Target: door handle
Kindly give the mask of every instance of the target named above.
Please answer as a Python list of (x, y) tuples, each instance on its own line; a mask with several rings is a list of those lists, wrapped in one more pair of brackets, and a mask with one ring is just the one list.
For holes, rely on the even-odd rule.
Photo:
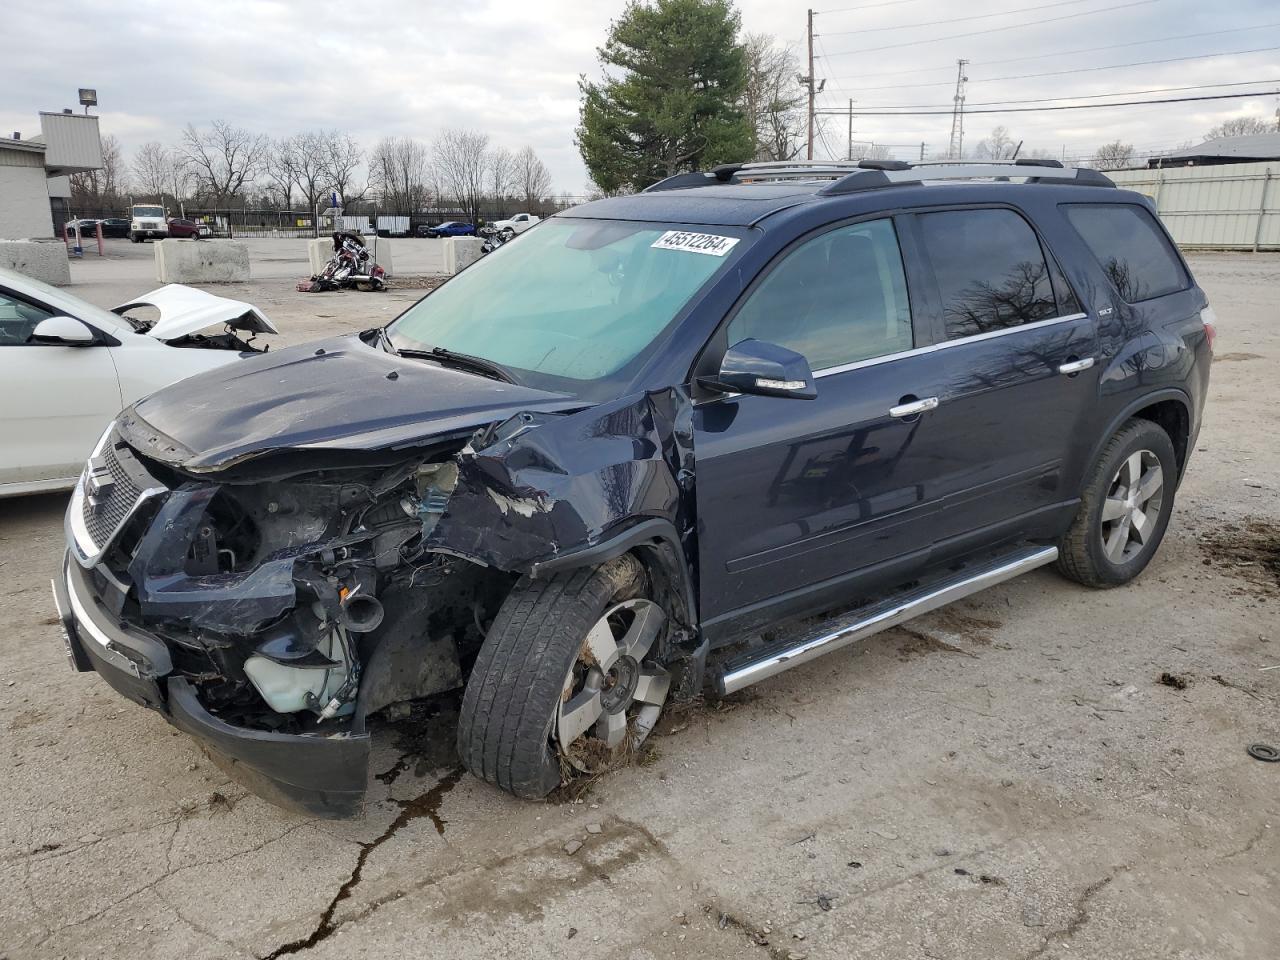
[(889, 414), (895, 418), (904, 418), (918, 415), (924, 412), (936, 409), (939, 405), (939, 399), (935, 397), (929, 397), (909, 402), (890, 407)]
[(1065, 375), (1074, 375), (1090, 368), (1094, 365), (1096, 359), (1092, 357), (1062, 363), (1058, 368), (1058, 373)]

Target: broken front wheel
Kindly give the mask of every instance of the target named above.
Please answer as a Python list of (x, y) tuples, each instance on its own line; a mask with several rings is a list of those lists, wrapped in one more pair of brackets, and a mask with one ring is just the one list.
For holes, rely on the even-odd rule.
[(657, 660), (668, 620), (658, 603), (646, 596), (643, 568), (628, 554), (599, 567), (566, 572), (544, 581), (522, 579), (508, 596), (484, 642), (466, 687), (459, 726), (458, 745), (461, 760), (473, 774), (519, 797), (539, 799), (576, 771), (599, 773), (626, 760), (652, 731), (667, 696), (671, 678)]

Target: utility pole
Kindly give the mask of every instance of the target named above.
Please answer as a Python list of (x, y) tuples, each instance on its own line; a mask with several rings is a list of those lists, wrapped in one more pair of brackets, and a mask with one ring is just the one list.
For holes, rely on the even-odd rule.
[(808, 74), (805, 80), (808, 91), (808, 129), (807, 160), (813, 160), (814, 156), (815, 121), (815, 81), (814, 58), (814, 38), (813, 25), (814, 13), (812, 9), (807, 10), (807, 28)]
[(926, 143), (922, 141), (920, 145), (919, 160), (922, 164), (925, 159)]
[(853, 106), (854, 100), (849, 97), (848, 106), (848, 147), (847, 160), (853, 161), (852, 151), (853, 137)]
[(969, 61), (965, 59), (959, 59), (955, 93), (953, 99), (953, 117), (948, 154), (949, 159), (962, 159), (963, 145), (963, 108), (965, 97), (965, 84), (967, 80), (965, 73), (965, 67)]

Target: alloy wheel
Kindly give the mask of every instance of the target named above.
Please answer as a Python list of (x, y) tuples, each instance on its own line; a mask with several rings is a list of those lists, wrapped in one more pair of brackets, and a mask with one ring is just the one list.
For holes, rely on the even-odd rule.
[(610, 607), (590, 629), (566, 677), (557, 714), (554, 731), (562, 756), (580, 771), (595, 772), (642, 744), (654, 727), (670, 689), (670, 672), (648, 658), (667, 621), (663, 610), (654, 602), (643, 599), (627, 600)]
[(1120, 466), (1112, 480), (1101, 513), (1101, 537), (1104, 554), (1113, 564), (1128, 563), (1144, 550), (1154, 534), (1160, 516), (1164, 495), (1164, 475), (1159, 459), (1152, 451), (1144, 449), (1132, 453)]

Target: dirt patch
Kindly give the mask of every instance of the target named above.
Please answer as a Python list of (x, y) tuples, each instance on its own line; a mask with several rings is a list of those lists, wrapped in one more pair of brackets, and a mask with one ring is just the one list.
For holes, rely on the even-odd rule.
[(994, 632), (1004, 626), (1001, 621), (964, 612), (963, 610), (947, 607), (930, 614), (926, 621), (932, 626), (946, 633), (965, 639), (972, 643), (984, 646), (992, 645)]
[(939, 653), (956, 654), (976, 659), (976, 654), (931, 635), (908, 627), (898, 627), (886, 632), (886, 636), (894, 636), (903, 638), (898, 647), (898, 659), (904, 662), (931, 653)]
[(1167, 671), (1160, 674), (1158, 681), (1159, 683), (1177, 690), (1185, 690), (1190, 682), (1188, 677), (1176, 674)]
[(1214, 357), (1214, 362), (1239, 362), (1253, 360), (1262, 358), (1260, 354), (1245, 352), (1236, 352), (1219, 355)]
[(1223, 573), (1238, 579), (1240, 586), (1235, 593), (1251, 592), (1274, 596), (1280, 594), (1280, 524), (1266, 518), (1248, 517), (1241, 524), (1225, 523), (1218, 530), (1201, 538), (1200, 547), (1205, 554), (1204, 565), (1215, 566)]

